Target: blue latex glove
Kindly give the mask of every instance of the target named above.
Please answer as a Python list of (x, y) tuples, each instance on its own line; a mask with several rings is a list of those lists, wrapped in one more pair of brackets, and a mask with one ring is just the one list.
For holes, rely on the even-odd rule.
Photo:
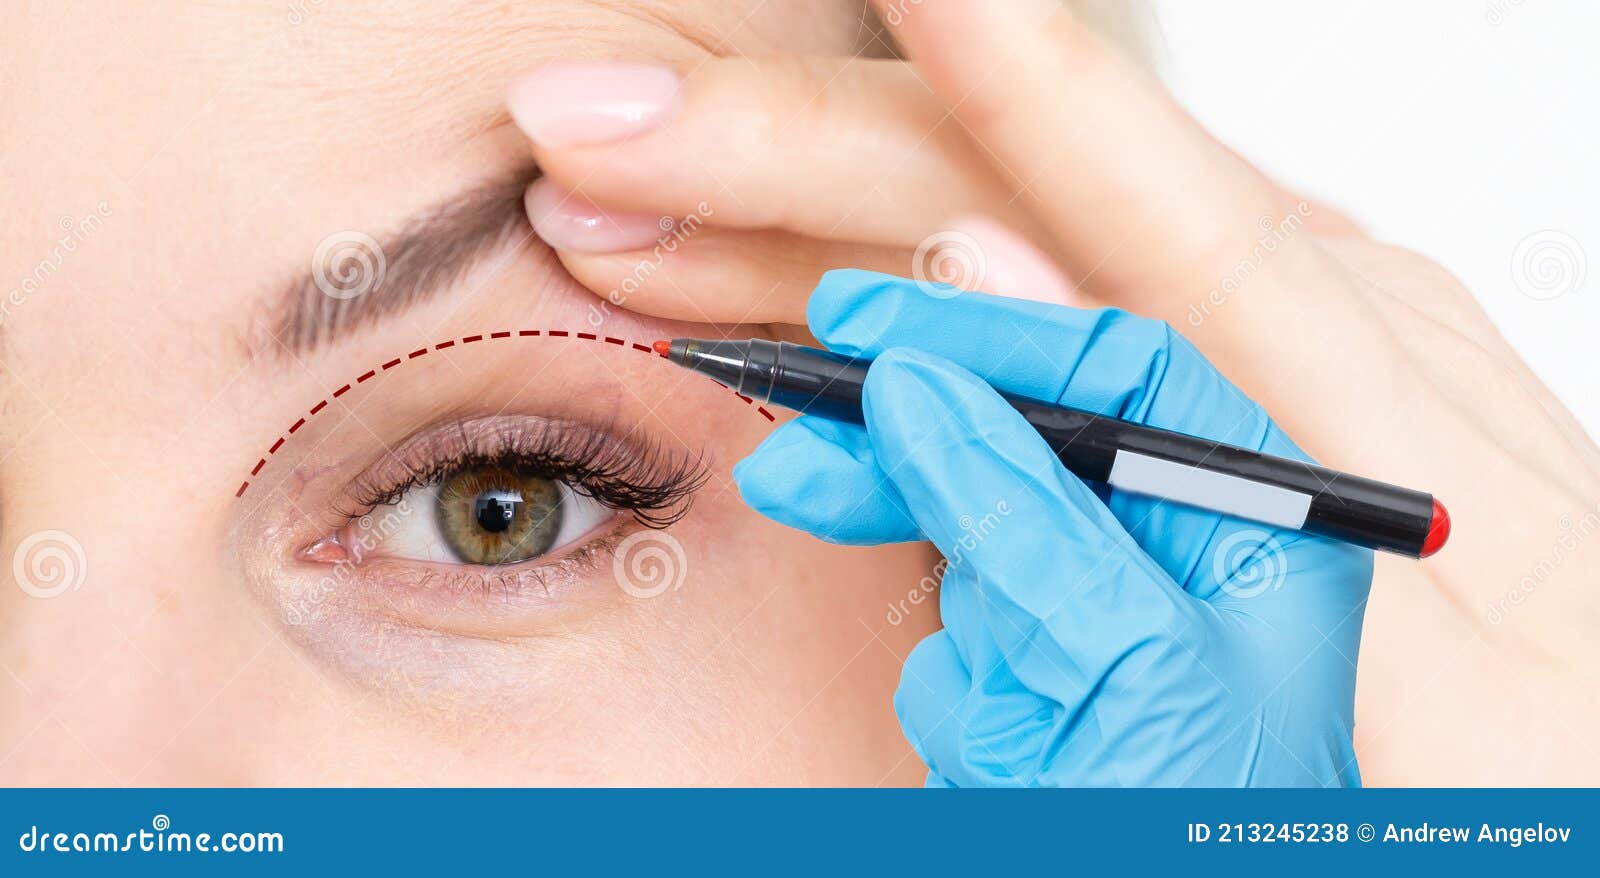
[(922, 641), (907, 659), (895, 703), (907, 737), (930, 769), (929, 785), (1358, 785), (1352, 742), (1355, 664), (1374, 560), (1368, 550), (1089, 485), (1066, 471), (1040, 437), (988, 386), (1289, 457), (1308, 459), (1261, 411), (1166, 325), (1113, 310), (1086, 311), (977, 294), (931, 297), (911, 281), (857, 270), (826, 274), (808, 305), (811, 330), (831, 350), (874, 358), (865, 389), (866, 429), (805, 416), (784, 425), (733, 471), (745, 501), (768, 517), (831, 541), (858, 544), (929, 539), (947, 558), (938, 604), (945, 628)]

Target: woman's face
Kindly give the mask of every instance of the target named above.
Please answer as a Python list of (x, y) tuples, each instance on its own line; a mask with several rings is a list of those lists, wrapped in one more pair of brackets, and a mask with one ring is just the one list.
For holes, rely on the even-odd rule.
[[(440, 3), (421, 11), (392, 4), (282, 0), (189, 6), (161, 14), (47, 7), (10, 22), (0, 38), (0, 141), (3, 445), (0, 454), (0, 537), (13, 582), (0, 590), (0, 778), (7, 784), (245, 784), (890, 783), (921, 780), (923, 770), (900, 736), (890, 704), (902, 657), (938, 620), (922, 589), (932, 563), (923, 547), (836, 548), (766, 521), (742, 506), (729, 471), (773, 426), (755, 406), (634, 346), (672, 335), (761, 335), (765, 327), (672, 323), (635, 315), (578, 287), (527, 230), (521, 193), (534, 171), (501, 102), (512, 77), (552, 59), (636, 58), (692, 68), (711, 54), (799, 51), (848, 55), (868, 43), (855, 0)], [(694, 235), (693, 219), (662, 235)]]

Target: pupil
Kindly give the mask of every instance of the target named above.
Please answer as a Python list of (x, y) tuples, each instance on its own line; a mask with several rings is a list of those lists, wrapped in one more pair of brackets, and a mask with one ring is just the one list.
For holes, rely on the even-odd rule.
[(478, 525), (489, 533), (502, 533), (509, 529), (516, 515), (517, 507), (521, 505), (522, 499), (520, 495), (514, 493), (501, 491), (492, 491), (480, 495), (475, 499), (474, 517)]
[(562, 529), (563, 513), (560, 483), (509, 467), (478, 465), (460, 469), (441, 481), (436, 492), (435, 525), (455, 559), (467, 564), (490, 565), (515, 564), (549, 551)]

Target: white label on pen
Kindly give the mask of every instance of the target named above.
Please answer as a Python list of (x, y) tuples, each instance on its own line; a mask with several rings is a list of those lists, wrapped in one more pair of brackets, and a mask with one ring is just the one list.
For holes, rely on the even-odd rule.
[(1289, 529), (1299, 529), (1304, 525), (1312, 498), (1309, 494), (1119, 449), (1115, 455), (1108, 483), (1117, 489), (1186, 504)]

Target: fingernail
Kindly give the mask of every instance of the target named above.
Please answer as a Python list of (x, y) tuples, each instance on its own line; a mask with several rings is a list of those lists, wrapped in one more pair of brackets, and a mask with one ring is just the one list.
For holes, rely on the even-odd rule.
[(675, 114), (680, 104), (681, 80), (673, 70), (655, 65), (623, 63), (563, 63), (553, 63), (515, 81), (508, 93), (508, 107), (513, 120), (537, 144), (555, 146), (585, 145), (616, 141), (654, 128)]
[(604, 211), (580, 195), (565, 189), (545, 178), (531, 184), (525, 195), (525, 206), (535, 233), (554, 249), (563, 251), (603, 253), (640, 249), (654, 244), (664, 234), (661, 217)]
[(968, 247), (975, 248), (982, 256), (978, 263), (983, 266), (983, 276), (967, 289), (977, 288), (996, 295), (1060, 305), (1074, 305), (1080, 303), (1074, 287), (1048, 257), (1027, 240), (999, 222), (983, 215), (969, 214), (955, 217), (944, 225), (947, 230), (966, 237)]

